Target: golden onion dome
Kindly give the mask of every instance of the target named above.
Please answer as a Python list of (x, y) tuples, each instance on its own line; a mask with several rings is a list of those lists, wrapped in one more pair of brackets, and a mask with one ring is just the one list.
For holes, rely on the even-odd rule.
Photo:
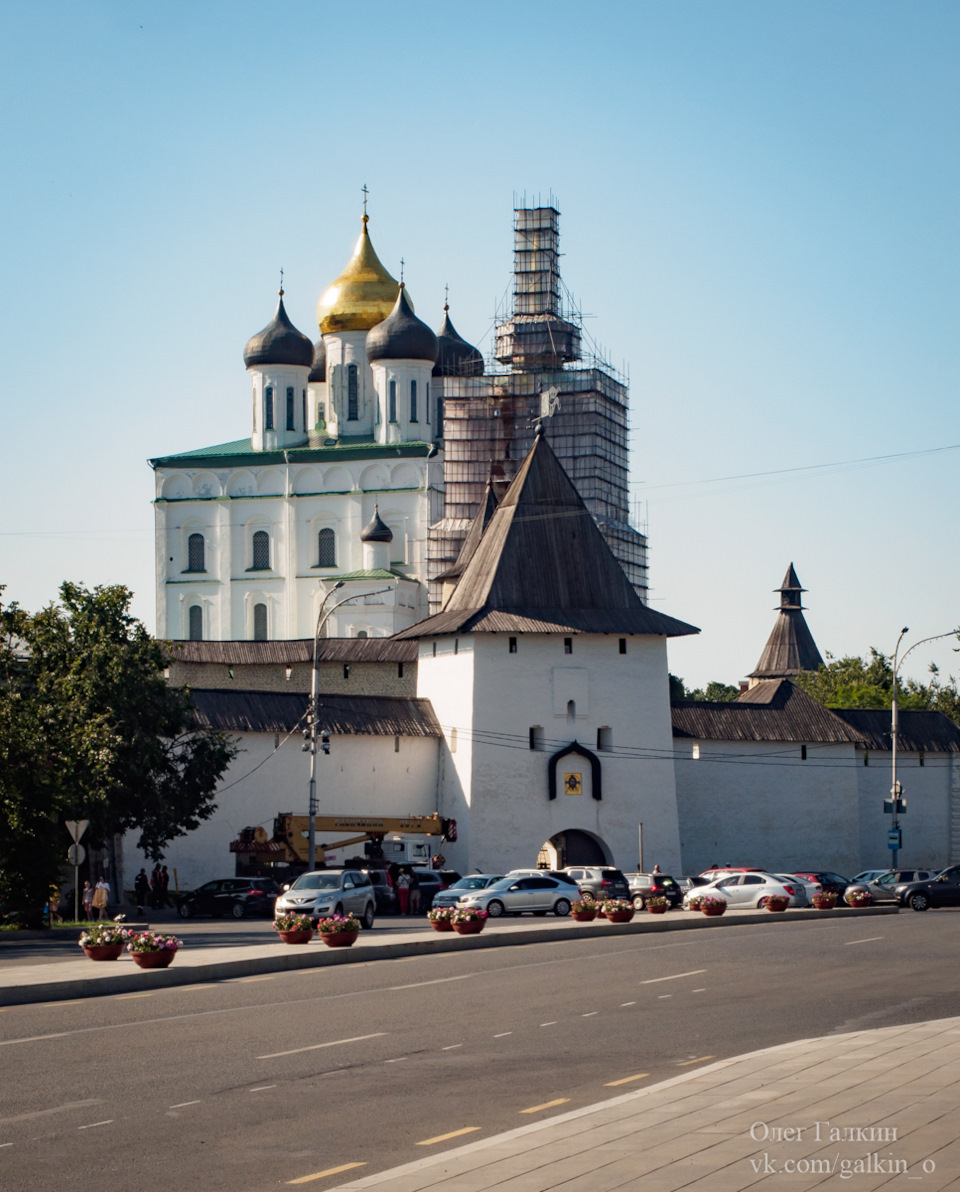
[(382, 321), (391, 313), (397, 299), (398, 283), (386, 270), (376, 255), (367, 230), (368, 216), (364, 213), (362, 230), (350, 262), (338, 278), (329, 286), (320, 299), (317, 308), (317, 320), (321, 334), (346, 331), (369, 330)]

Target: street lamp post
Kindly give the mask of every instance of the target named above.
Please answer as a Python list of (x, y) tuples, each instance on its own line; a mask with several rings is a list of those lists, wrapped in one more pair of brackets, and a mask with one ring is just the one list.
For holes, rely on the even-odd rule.
[(311, 686), (311, 696), (307, 748), (310, 754), (310, 765), (308, 795), (309, 830), (308, 837), (308, 860), (310, 869), (315, 868), (316, 846), (316, 821), (318, 808), (316, 794), (316, 763), (319, 710), (318, 706), (319, 688), (319, 643), (321, 632), (330, 616), (340, 607), (352, 601), (389, 592), (390, 588), (381, 589), (374, 592), (360, 593), (346, 597), (324, 611), (328, 598), (344, 586), (342, 579), (325, 595), (319, 609), (314, 641)]
[[(893, 670), (891, 716), (891, 750), (892, 770), (891, 799), (892, 829), (899, 832), (899, 819), (901, 787), (897, 779), (898, 714), (897, 691), (898, 675), (899, 669), (911, 651), (928, 642), (957, 635), (956, 630), (922, 639), (911, 646), (898, 658), (899, 648), (904, 635), (910, 630), (905, 626), (901, 631), (897, 641), (893, 657)], [(892, 848), (892, 868), (897, 869), (899, 845)]]

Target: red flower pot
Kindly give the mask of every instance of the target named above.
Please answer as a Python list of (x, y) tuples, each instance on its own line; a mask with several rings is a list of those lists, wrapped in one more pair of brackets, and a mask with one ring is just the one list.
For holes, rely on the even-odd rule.
[(717, 907), (706, 907), (702, 908), (702, 913), (709, 917), (717, 917), (723, 915), (726, 911), (727, 908), (725, 904), (723, 906)]
[(817, 909), (833, 909), (836, 905), (837, 901), (836, 898), (826, 898), (819, 896), (814, 896), (813, 901), (813, 906)]
[(774, 903), (767, 901), (765, 908), (767, 911), (775, 913), (785, 912), (788, 908), (788, 904)]
[(635, 911), (631, 908), (630, 910), (605, 912), (605, 916), (609, 923), (625, 923), (630, 921), (634, 918)]
[(646, 910), (652, 914), (663, 914), (668, 910), (667, 906), (656, 906), (648, 904)]
[(344, 931), (340, 932), (331, 932), (321, 933), (321, 939), (328, 947), (344, 947), (349, 946), (355, 943), (359, 935), (359, 931)]
[(158, 951), (138, 952), (132, 952), (131, 954), (135, 963), (140, 967), (145, 969), (166, 968), (171, 964), (178, 949), (163, 949)]
[(594, 910), (594, 911), (570, 911), (570, 917), (576, 921), (581, 922), (586, 922), (596, 920), (598, 912)]
[(478, 934), (482, 931), (486, 920), (480, 919), (454, 923), (452, 925), (454, 931), (459, 934), (466, 935)]
[(296, 929), (294, 930), (278, 930), (277, 934), (284, 943), (293, 945), (309, 943), (312, 940), (314, 933), (313, 929)]
[(118, 960), (123, 951), (125, 944), (114, 944), (88, 945), (83, 946), (84, 954), (90, 959), (96, 961)]
[(430, 920), (430, 924), (433, 929), (438, 932), (453, 932), (453, 924), (448, 920)]

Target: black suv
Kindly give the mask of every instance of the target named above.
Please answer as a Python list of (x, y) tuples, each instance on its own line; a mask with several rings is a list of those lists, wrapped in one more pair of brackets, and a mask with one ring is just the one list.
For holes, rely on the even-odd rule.
[(616, 868), (604, 866), (575, 866), (568, 866), (562, 871), (577, 884), (582, 893), (596, 900), (617, 899), (630, 900), (631, 892), (623, 872)]
[(946, 868), (932, 880), (908, 884), (901, 889), (899, 896), (899, 905), (911, 907), (914, 911), (925, 911), (931, 907), (960, 906), (960, 865)]
[(181, 895), (177, 903), (177, 912), (184, 920), (196, 916), (212, 916), (218, 918), (229, 916), (240, 919), (248, 915), (258, 915), (273, 916), (275, 900), (282, 891), (280, 885), (270, 878), (229, 878), (209, 881), (191, 892)]
[(396, 892), (389, 879), (385, 870), (381, 869), (368, 869), (364, 871), (370, 879), (373, 886), (376, 905), (376, 911), (378, 915), (395, 913), (398, 909), (398, 900)]
[(680, 905), (683, 899), (683, 891), (672, 876), (658, 872), (652, 873), (631, 872), (625, 874), (630, 890), (630, 896), (635, 908), (643, 909), (647, 899), (655, 895), (667, 898), (670, 908)]

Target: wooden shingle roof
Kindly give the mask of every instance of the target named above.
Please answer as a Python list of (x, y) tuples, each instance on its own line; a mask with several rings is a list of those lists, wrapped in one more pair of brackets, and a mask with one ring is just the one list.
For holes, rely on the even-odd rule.
[(760, 682), (733, 702), (674, 701), (671, 705), (674, 738), (734, 741), (774, 741), (808, 743), (862, 743), (861, 734), (832, 710), (827, 709), (787, 680)]
[[(162, 644), (169, 660), (193, 663), (216, 663), (225, 665), (311, 663), (313, 659), (313, 638), (263, 641), (167, 641)], [(320, 662), (398, 662), (415, 661), (417, 657), (416, 645), (388, 638), (320, 638), (318, 656)]]
[(395, 640), (468, 632), (532, 632), (613, 633), (679, 636), (700, 632), (695, 627), (648, 608), (636, 594), (580, 496), (540, 430), (531, 449), (494, 514), (443, 611), (396, 635)]
[[(288, 733), (297, 728), (307, 711), (308, 698), (301, 694), (241, 690), (193, 689), (191, 697), (196, 719), (201, 726), (232, 732)], [(320, 700), (321, 726), (334, 735), (368, 735), (440, 737), (441, 730), (429, 700), (363, 696), (323, 695)]]
[[(924, 710), (898, 710), (898, 752), (960, 752), (960, 728), (943, 713)], [(891, 711), (887, 709), (835, 709), (834, 713), (859, 733), (866, 748), (885, 752), (891, 750)]]

